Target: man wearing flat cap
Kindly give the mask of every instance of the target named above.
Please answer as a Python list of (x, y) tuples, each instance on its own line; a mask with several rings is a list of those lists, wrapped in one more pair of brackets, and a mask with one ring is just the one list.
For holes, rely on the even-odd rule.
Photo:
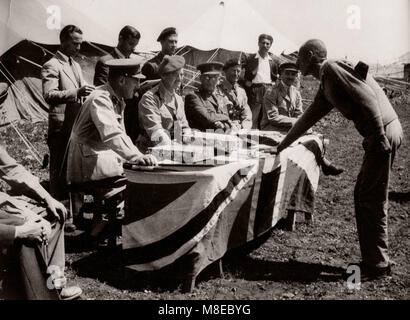
[(252, 129), (259, 129), (262, 116), (262, 108), (263, 98), (268, 89), (270, 89), (277, 79), (278, 75), (279, 59), (269, 52), (270, 49), (273, 43), (273, 36), (266, 34), (261, 34), (258, 39), (258, 43), (259, 49), (257, 53), (249, 55), (246, 60), (245, 71), (245, 88), (248, 94), (249, 104), (252, 111), (253, 123)]
[(157, 145), (163, 145), (170, 144), (178, 130), (182, 130), (189, 127), (185, 114), (184, 107), (184, 102), (181, 96), (177, 94), (176, 90), (180, 87), (183, 77), (183, 68), (185, 64), (185, 59), (180, 56), (165, 56), (159, 66), (159, 72), (161, 79), (159, 84), (145, 93), (139, 103), (138, 111), (140, 124), (142, 131), (137, 140), (137, 145), (143, 153), (150, 147)]
[(286, 148), (305, 132), (334, 108), (341, 112), (347, 119), (352, 120), (355, 127), (363, 139), (364, 156), (362, 166), (355, 185), (354, 195), (355, 211), (359, 241), (362, 258), (360, 265), (361, 276), (368, 280), (387, 276), (391, 274), (391, 263), (388, 253), (388, 194), (390, 174), (394, 159), (403, 139), (403, 132), (397, 114), (380, 86), (368, 72), (369, 67), (361, 61), (355, 65), (347, 61), (327, 59), (327, 50), (325, 45), (320, 39), (311, 39), (304, 43), (299, 50), (297, 65), (303, 75), (311, 75), (320, 80), (320, 86), (312, 104), (297, 121), (277, 148), (279, 152)]
[(246, 92), (238, 83), (239, 78), (242, 71), (242, 63), (237, 59), (230, 59), (225, 64), (223, 68), (225, 77), (218, 86), (219, 92), (227, 98), (230, 102), (227, 106), (230, 119), (240, 129), (252, 129), (252, 113), (248, 103)]
[(177, 48), (178, 38), (178, 34), (176, 28), (172, 27), (168, 27), (163, 30), (158, 37), (157, 40), (161, 45), (161, 51), (155, 56), (151, 59), (146, 62), (142, 68), (142, 73), (146, 78), (146, 80), (153, 80), (161, 78), (159, 72), (159, 66), (163, 59), (166, 54), (171, 56), (175, 54)]
[(232, 129), (233, 124), (229, 117), (227, 106), (229, 102), (226, 97), (218, 92), (217, 87), (220, 80), (223, 64), (219, 62), (208, 62), (197, 66), (197, 69), (201, 72), (200, 79), (201, 84), (198, 92), (188, 94), (185, 98), (185, 111), (190, 127), (203, 131), (210, 129)]
[[(143, 165), (156, 165), (156, 159), (150, 155), (143, 155), (132, 142), (125, 132), (123, 121), (123, 114), (125, 105), (124, 100), (132, 97), (138, 88), (140, 79), (145, 77), (140, 73), (140, 60), (132, 59), (116, 59), (105, 62), (109, 68), (108, 81), (105, 85), (98, 87), (87, 99), (81, 108), (71, 134), (68, 156), (67, 180), (71, 187), (86, 191), (92, 194), (96, 203), (97, 211), (94, 215), (94, 219), (91, 234), (92, 240), (96, 240), (110, 220), (114, 222), (123, 204), (122, 192), (125, 188), (125, 180), (122, 164), (124, 160), (133, 161)], [(110, 239), (115, 241), (115, 237)]]

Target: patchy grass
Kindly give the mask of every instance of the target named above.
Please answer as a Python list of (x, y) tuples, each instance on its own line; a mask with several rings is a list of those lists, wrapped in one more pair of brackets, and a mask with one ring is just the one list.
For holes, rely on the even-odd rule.
[[(394, 268), (394, 275), (386, 279), (362, 284), (361, 290), (349, 290), (340, 275), (349, 262), (360, 262), (360, 256), (353, 205), (353, 189), (362, 159), (361, 138), (351, 123), (341, 117), (339, 113), (333, 111), (315, 127), (330, 140), (327, 156), (336, 164), (345, 168), (345, 172), (337, 177), (321, 177), (316, 197), (316, 211), (314, 217), (314, 225), (306, 225), (300, 220), (297, 224), (297, 231), (290, 232), (275, 228), (272, 232), (270, 238), (258, 249), (245, 258), (238, 260), (232, 257), (224, 260), (225, 278), (218, 278), (211, 266), (200, 278), (193, 292), (184, 294), (179, 291), (178, 282), (162, 281), (161, 274), (144, 274), (125, 277), (120, 267), (120, 255), (116, 252), (108, 254), (94, 251), (74, 252), (70, 247), (70, 239), (68, 239), (67, 256), (67, 274), (71, 282), (80, 285), (84, 291), (83, 299), (273, 299), (409, 299), (410, 275), (410, 230), (409, 226), (410, 200), (410, 147), (407, 143), (410, 139), (410, 108), (408, 96), (395, 98), (393, 102), (402, 123), (405, 134), (405, 141), (399, 151), (394, 167), (391, 183), (391, 198), (389, 216), (390, 256), (398, 264)], [(11, 155), (44, 179), (48, 176), (47, 171), (43, 169), (35, 162), (11, 127), (0, 129), (1, 143), (6, 144)], [(46, 132), (46, 124), (35, 124), (26, 123), (18, 125), (41, 154), (45, 154), (47, 150), (44, 136)], [(303, 83), (302, 94), (306, 99), (312, 99), (317, 87), (317, 82), (306, 78)]]

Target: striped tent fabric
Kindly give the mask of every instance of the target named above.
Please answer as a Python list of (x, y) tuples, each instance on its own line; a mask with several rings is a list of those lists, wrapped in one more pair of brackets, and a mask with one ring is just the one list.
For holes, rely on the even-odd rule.
[[(322, 141), (312, 135), (300, 140), (277, 156), (266, 155), (258, 159), (243, 160), (221, 165), (180, 168), (170, 171), (140, 171), (126, 170), (128, 182), (125, 198), (125, 216), (122, 229), (124, 262), (127, 267), (137, 271), (152, 271), (166, 267), (183, 258), (191, 257), (183, 273), (195, 276), (208, 265), (219, 259), (229, 250), (246, 244), (272, 228), (290, 209), (313, 213), (314, 205), (314, 195), (318, 187), (319, 170), (314, 153), (322, 151)], [(306, 140), (310, 144), (306, 148)]]

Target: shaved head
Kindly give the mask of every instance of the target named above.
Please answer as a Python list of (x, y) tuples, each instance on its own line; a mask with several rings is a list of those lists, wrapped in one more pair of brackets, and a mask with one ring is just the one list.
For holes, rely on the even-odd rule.
[(327, 56), (327, 50), (324, 42), (318, 39), (312, 39), (307, 41), (300, 47), (298, 56), (297, 65), (301, 71), (303, 75), (308, 74), (311, 68), (314, 64), (320, 63), (325, 60), (326, 60)]

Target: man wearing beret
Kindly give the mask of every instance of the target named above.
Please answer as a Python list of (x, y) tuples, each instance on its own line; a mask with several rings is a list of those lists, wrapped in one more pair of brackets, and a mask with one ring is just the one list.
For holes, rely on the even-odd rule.
[(297, 64), (303, 75), (312, 75), (320, 81), (320, 86), (313, 103), (295, 123), (285, 138), (278, 146), (278, 152), (286, 148), (312, 126), (334, 108), (338, 109), (346, 118), (352, 120), (357, 130), (363, 137), (364, 158), (360, 172), (356, 182), (354, 197), (357, 227), (362, 258), (361, 267), (361, 275), (366, 279), (372, 279), (389, 275), (391, 271), (391, 264), (388, 254), (388, 193), (390, 173), (394, 158), (403, 138), (402, 128), (396, 113), (382, 89), (368, 72), (368, 66), (360, 61), (356, 66), (346, 61), (335, 61), (327, 60), (327, 50), (325, 45), (321, 40), (313, 39), (303, 44), (299, 51)]
[(247, 96), (245, 91), (238, 83), (239, 78), (242, 70), (242, 66), (241, 62), (236, 59), (231, 59), (226, 62), (223, 68), (225, 77), (218, 86), (219, 92), (227, 97), (230, 102), (227, 106), (228, 110), (229, 116), (232, 122), (237, 124), (238, 128), (245, 129), (252, 129), (252, 113), (248, 104)]
[(145, 93), (139, 103), (138, 114), (139, 112), (139, 121), (142, 128), (142, 132), (137, 139), (137, 145), (143, 153), (150, 147), (157, 145), (163, 145), (170, 144), (174, 136), (175, 131), (182, 130), (189, 127), (185, 114), (184, 106), (184, 102), (181, 96), (175, 92), (180, 87), (183, 77), (183, 68), (185, 64), (185, 59), (180, 56), (165, 56), (159, 66), (159, 72), (161, 79), (160, 84)]
[(244, 79), (245, 77), (245, 88), (248, 94), (250, 107), (252, 111), (253, 124), (252, 129), (259, 129), (262, 116), (262, 108), (263, 98), (267, 90), (271, 88), (273, 83), (277, 80), (279, 64), (279, 59), (277, 58), (271, 53), (269, 51), (273, 43), (273, 36), (266, 34), (261, 34), (258, 39), (258, 43), (259, 49), (257, 53), (249, 56), (246, 61)]
[(210, 129), (231, 129), (234, 125), (230, 119), (227, 107), (229, 100), (223, 95), (218, 92), (217, 87), (220, 80), (223, 64), (219, 62), (208, 62), (197, 66), (197, 69), (201, 72), (200, 79), (201, 84), (198, 92), (186, 95), (185, 100), (185, 111), (190, 127), (203, 131)]
[(160, 79), (159, 66), (163, 59), (166, 54), (171, 56), (175, 54), (177, 48), (178, 36), (176, 28), (172, 27), (168, 27), (163, 30), (160, 34), (157, 40), (161, 45), (161, 51), (155, 56), (151, 59), (146, 62), (142, 68), (142, 73), (146, 78), (146, 80), (151, 80)]
[[(139, 80), (145, 77), (139, 73), (141, 60), (127, 59), (116, 59), (105, 62), (109, 69), (108, 82), (94, 91), (84, 103), (71, 133), (68, 160), (67, 180), (73, 188), (84, 190), (93, 195), (97, 207), (94, 218), (91, 235), (93, 241), (105, 240), (103, 231), (108, 231), (105, 227), (112, 228), (119, 228), (118, 224), (107, 222), (116, 222), (123, 204), (122, 192), (125, 188), (125, 180), (122, 164), (124, 160), (136, 162), (142, 165), (156, 165), (156, 159), (150, 155), (143, 155), (132, 142), (125, 132), (123, 123), (124, 99), (129, 99), (134, 95), (139, 86)], [(110, 245), (115, 246), (115, 234), (108, 232), (111, 240)]]

